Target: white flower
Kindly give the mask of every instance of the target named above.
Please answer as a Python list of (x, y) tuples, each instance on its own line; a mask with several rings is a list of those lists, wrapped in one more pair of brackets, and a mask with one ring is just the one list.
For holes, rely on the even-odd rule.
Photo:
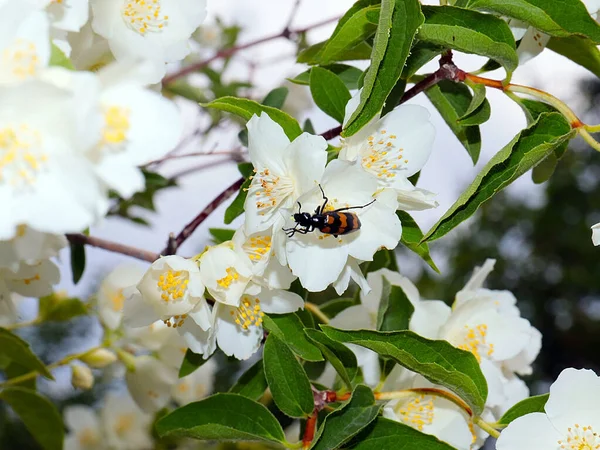
[(241, 249), (248, 257), (252, 263), (253, 279), (254, 282), (272, 289), (288, 289), (295, 278), (288, 266), (282, 265), (275, 256), (275, 251), (272, 244), (272, 230), (268, 230), (248, 236), (245, 232), (245, 227), (241, 226), (235, 233), (232, 240), (234, 248)]
[(125, 293), (128, 297), (125, 302), (124, 313), (124, 318), (126, 325), (134, 327), (141, 327), (149, 325), (158, 320), (162, 320), (167, 325), (177, 329), (194, 352), (202, 354), (210, 354), (214, 349), (210, 331), (211, 325), (211, 311), (203, 295), (205, 289), (201, 279), (197, 263), (178, 256), (167, 256), (159, 259), (152, 264), (135, 288)]
[(57, 284), (60, 280), (60, 273), (58, 268), (54, 263), (49, 260), (43, 260), (33, 264), (21, 263), (16, 271), (8, 269), (0, 269), (0, 302), (10, 299), (10, 293), (16, 293), (26, 297), (33, 297), (38, 298), (52, 293), (53, 285)]
[[(392, 249), (396, 247), (401, 236), (402, 230), (400, 222), (395, 213), (397, 207), (396, 194), (391, 188), (378, 191), (378, 181), (355, 163), (335, 159), (327, 166), (320, 185), (327, 199), (324, 211), (330, 211), (342, 208), (366, 206), (348, 211), (358, 216), (362, 227), (354, 232), (336, 237), (316, 230), (305, 234), (296, 233), (285, 241), (285, 250), (288, 263), (294, 274), (299, 277), (303, 286), (310, 291), (322, 291), (342, 275), (353, 258), (359, 262), (372, 260), (374, 253), (382, 247)], [(325, 204), (321, 189), (317, 186), (298, 199), (301, 212), (312, 212)], [(362, 276), (359, 271), (353, 270), (353, 275), (359, 280)], [(337, 285), (336, 289), (341, 295), (343, 286)], [(286, 225), (293, 228), (294, 223), (290, 220)], [(274, 230), (281, 236), (282, 231)]]
[(596, 400), (600, 395), (600, 379), (592, 370), (578, 370), (569, 368), (562, 371), (557, 379), (550, 388), (550, 396), (544, 408), (545, 413), (534, 413), (523, 416), (510, 423), (506, 429), (502, 431), (496, 445), (497, 450), (582, 450), (595, 449), (600, 446), (600, 436), (598, 432), (600, 428), (600, 407)]
[(201, 49), (218, 50), (226, 43), (226, 40), (222, 28), (219, 24), (214, 23), (210, 24), (204, 24), (197, 29), (192, 35), (192, 39), (198, 43)]
[(67, 406), (64, 411), (64, 417), (65, 423), (69, 431), (65, 438), (64, 447), (65, 450), (105, 450), (104, 438), (99, 419), (96, 413), (92, 408), (81, 405), (74, 405), (72, 406)]
[(592, 228), (592, 240), (594, 245), (596, 246), (600, 245), (600, 223), (593, 225)]
[(103, 117), (103, 127), (100, 141), (88, 156), (94, 161), (97, 174), (110, 188), (116, 190), (122, 197), (127, 198), (144, 188), (145, 181), (142, 172), (138, 167), (163, 156), (177, 145), (182, 132), (182, 123), (180, 113), (174, 103), (155, 92), (144, 87), (153, 76), (153, 67), (139, 61), (127, 63), (115, 63), (105, 67), (98, 72), (98, 78), (101, 84), (101, 88), (98, 105)]
[(14, 237), (20, 225), (27, 225), (42, 232), (54, 233), (79, 232), (95, 222), (109, 208), (105, 190), (95, 177), (93, 166), (83, 154), (77, 134), (75, 117), (78, 113), (71, 93), (41, 81), (29, 80), (12, 87), (0, 87), (0, 201), (5, 209), (12, 213), (0, 215), (0, 239), (10, 239)]
[(73, 32), (78, 32), (88, 20), (89, 12), (89, 0), (35, 0), (46, 5), (46, 11), (51, 21), (52, 27), (61, 30)]
[[(68, 33), (67, 38), (67, 44), (71, 51), (70, 58), (73, 65), (77, 70), (87, 70), (94, 71), (114, 61), (112, 54), (109, 47), (108, 41), (98, 34), (94, 32), (90, 22), (87, 22), (78, 33)], [(160, 74), (156, 76), (160, 77)]]
[(146, 271), (141, 266), (134, 264), (121, 264), (108, 274), (101, 284), (97, 295), (98, 313), (103, 324), (110, 329), (114, 330), (119, 328), (122, 319), (125, 300), (124, 290), (138, 283)]
[[(396, 272), (384, 268), (367, 274), (367, 282), (372, 291), (366, 293), (362, 289), (360, 293), (361, 304), (353, 306), (347, 308), (331, 319), (330, 325), (337, 328), (350, 330), (363, 329), (377, 330), (377, 317), (383, 289), (383, 281), (384, 277), (391, 285), (402, 287), (412, 304), (419, 302), (419, 293), (415, 286), (405, 277)], [(380, 381), (380, 368), (378, 355), (371, 350), (357, 345), (346, 344), (356, 355), (358, 364), (362, 371), (365, 383), (370, 386), (376, 386)]]
[(162, 65), (167, 62), (175, 62), (184, 58), (189, 52), (188, 40), (204, 19), (206, 15), (206, 0), (91, 0), (92, 14), (92, 26), (94, 31), (108, 40), (111, 51), (117, 60), (138, 59), (149, 59)]
[[(382, 118), (376, 117), (357, 133), (343, 140), (339, 158), (343, 160), (358, 161), (364, 170), (376, 177), (381, 188), (394, 188), (398, 197), (398, 209), (407, 210), (419, 210), (436, 207), (435, 194), (413, 186), (408, 178), (421, 170), (429, 158), (432, 151), (435, 138), (435, 129), (430, 120), (430, 112), (420, 105), (400, 105)], [(345, 123), (350, 118), (360, 101), (361, 90), (347, 103)]]
[(17, 232), (13, 239), (5, 241), (0, 241), (0, 268), (7, 268), (14, 271), (18, 270), (19, 264), (23, 262), (34, 265), (37, 261), (58, 256), (59, 251), (67, 245), (67, 241), (64, 235), (45, 233), (37, 231), (27, 226), (22, 225), (17, 228)]
[(217, 369), (217, 365), (213, 359), (210, 359), (192, 373), (192, 374), (180, 379), (172, 389), (172, 396), (177, 403), (182, 406), (192, 402), (200, 400), (212, 393), (215, 373)]
[[(249, 359), (259, 348), (264, 335), (262, 326), (264, 313), (283, 314), (293, 312), (304, 307), (304, 300), (298, 295), (287, 291), (274, 289), (270, 290), (264, 289), (256, 294), (246, 294), (241, 299), (239, 306), (232, 306), (222, 303), (216, 303), (214, 307), (214, 324), (218, 346), (226, 355), (235, 357), (241, 360)], [(251, 292), (256, 292), (256, 289), (251, 289)]]
[[(321, 137), (304, 133), (290, 143), (282, 128), (264, 112), (260, 117), (255, 115), (247, 124), (249, 141), (248, 152), (256, 172), (253, 177), (245, 203), (245, 231), (249, 235), (266, 230), (272, 226), (276, 232), (281, 227), (282, 221), (281, 210), (294, 208), (296, 199), (317, 185), (321, 178), (327, 161), (327, 142)], [(282, 255), (276, 255), (284, 263), (281, 259)]]
[[(517, 52), (520, 64), (527, 62), (542, 52), (550, 40), (551, 36), (544, 33), (530, 26), (525, 22), (515, 19), (509, 19), (508, 23), (513, 33), (515, 40), (519, 41), (517, 48)], [(596, 21), (600, 20), (600, 0), (581, 0), (590, 14)]]
[(150, 434), (150, 428), (152, 420), (151, 416), (141, 411), (131, 398), (127, 395), (113, 393), (106, 396), (104, 405), (100, 414), (101, 418), (102, 436), (104, 445), (112, 450), (145, 450), (153, 447), (153, 441)]
[(34, 76), (49, 64), (50, 56), (49, 23), (46, 15), (32, 4), (26, 1), (5, 0), (0, 3), (0, 26), (2, 30), (0, 37), (0, 84), (13, 83), (21, 81)]
[(240, 248), (236, 247), (232, 241), (228, 241), (216, 246), (211, 247), (203, 253), (200, 259), (200, 275), (201, 279), (211, 296), (218, 302), (237, 307), (240, 303), (241, 296), (247, 291), (247, 287), (253, 275), (253, 267), (250, 258)]
[(171, 399), (171, 388), (178, 380), (177, 370), (171, 367), (151, 356), (140, 356), (135, 359), (135, 370), (127, 372), (125, 379), (129, 391), (133, 399), (142, 410), (149, 413), (156, 412), (165, 407)]

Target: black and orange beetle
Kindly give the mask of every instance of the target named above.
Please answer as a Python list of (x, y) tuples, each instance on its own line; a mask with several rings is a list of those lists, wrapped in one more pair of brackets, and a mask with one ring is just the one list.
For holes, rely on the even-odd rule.
[(295, 233), (307, 234), (317, 229), (323, 233), (333, 235), (334, 237), (351, 233), (360, 229), (361, 223), (356, 213), (349, 212), (345, 212), (354, 209), (362, 209), (374, 203), (375, 199), (365, 205), (340, 208), (332, 211), (324, 211), (329, 201), (320, 185), (319, 184), (323, 197), (324, 203), (317, 207), (314, 214), (306, 212), (301, 212), (301, 205), (298, 201), (298, 212), (293, 217), (296, 224), (293, 228), (283, 228), (289, 238), (293, 237)]

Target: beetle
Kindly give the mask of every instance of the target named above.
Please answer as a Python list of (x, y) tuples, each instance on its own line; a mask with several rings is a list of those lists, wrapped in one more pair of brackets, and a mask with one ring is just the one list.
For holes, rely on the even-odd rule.
[(323, 196), (323, 204), (317, 207), (314, 214), (300, 211), (302, 207), (300, 202), (298, 202), (298, 213), (292, 215), (296, 224), (293, 228), (283, 228), (289, 238), (293, 237), (295, 233), (305, 234), (312, 232), (316, 229), (325, 234), (329, 234), (335, 237), (354, 232), (360, 229), (361, 223), (356, 213), (346, 212), (353, 209), (361, 209), (370, 205), (376, 201), (375, 199), (365, 205), (340, 208), (332, 211), (324, 211), (329, 201), (324, 192), (320, 184), (318, 184)]

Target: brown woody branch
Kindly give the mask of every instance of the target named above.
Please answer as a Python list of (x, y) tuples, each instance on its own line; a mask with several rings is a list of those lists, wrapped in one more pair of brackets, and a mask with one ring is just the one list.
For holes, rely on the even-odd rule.
[(156, 253), (122, 244), (83, 234), (65, 234), (69, 242), (75, 244), (83, 244), (113, 252), (122, 254), (148, 262), (154, 262), (160, 255)]

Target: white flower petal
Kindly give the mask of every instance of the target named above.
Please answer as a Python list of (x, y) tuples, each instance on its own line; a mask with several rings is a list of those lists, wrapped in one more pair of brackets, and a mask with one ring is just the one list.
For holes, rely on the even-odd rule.
[(448, 320), (452, 312), (451, 308), (443, 302), (438, 300), (425, 300), (413, 305), (415, 308), (409, 324), (409, 329), (424, 337), (431, 339), (438, 339), (440, 336), (440, 332), (443, 326)]
[(267, 313), (281, 314), (290, 313), (304, 308), (304, 299), (300, 296), (292, 292), (277, 289), (269, 290), (263, 289), (258, 296), (260, 300), (260, 306), (263, 311)]
[(594, 245), (596, 246), (600, 245), (600, 223), (593, 225), (592, 228), (592, 240)]
[(156, 412), (166, 406), (170, 399), (171, 395), (171, 386), (177, 381), (177, 374), (176, 370), (168, 366), (151, 356), (140, 356), (135, 359), (135, 372), (127, 372), (125, 379), (130, 393), (141, 409), (147, 412)]
[(233, 320), (233, 316), (229, 313), (235, 308), (220, 304), (215, 305), (216, 315), (216, 319), (215, 323), (217, 342), (219, 347), (226, 355), (234, 357), (241, 360), (245, 360), (249, 358), (258, 351), (262, 340), (264, 336), (262, 326), (251, 326), (246, 330), (242, 330)]
[(565, 436), (560, 435), (552, 425), (547, 416), (542, 413), (533, 413), (521, 417), (512, 422), (506, 429), (502, 431), (496, 445), (496, 450), (554, 450), (560, 448), (558, 441)]
[(290, 141), (285, 134), (281, 126), (272, 120), (267, 113), (262, 113), (260, 116), (254, 115), (247, 124), (248, 134), (248, 152), (252, 163), (257, 170), (267, 167), (280, 173), (285, 173), (283, 160), (285, 156), (286, 149), (290, 145)]
[(303, 133), (292, 142), (285, 151), (284, 159), (288, 172), (294, 180), (295, 193), (297, 198), (317, 185), (322, 178), (327, 160), (327, 142), (320, 136), (315, 136), (307, 133)]

